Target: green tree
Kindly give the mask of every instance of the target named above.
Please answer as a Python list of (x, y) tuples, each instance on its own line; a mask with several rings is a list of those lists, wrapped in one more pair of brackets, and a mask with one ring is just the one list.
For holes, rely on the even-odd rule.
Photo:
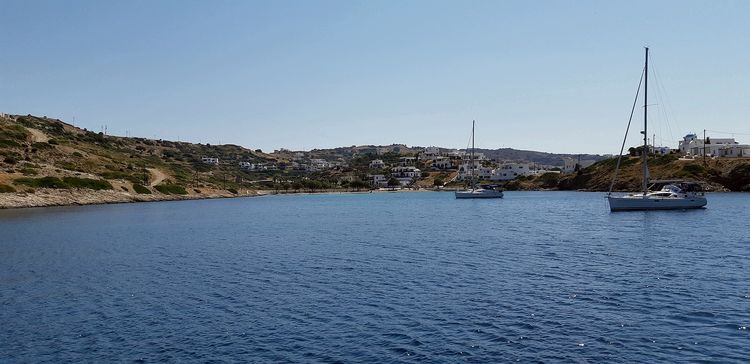
[(400, 184), (399, 180), (394, 177), (392, 177), (388, 180), (387, 185), (390, 187), (395, 187), (400, 185)]
[(438, 177), (434, 179), (433, 184), (434, 186), (438, 186), (439, 187), (444, 185), (444, 180), (442, 178)]
[(355, 188), (357, 192), (358, 191), (363, 188), (365, 188), (369, 185), (365, 182), (360, 180), (356, 180), (349, 183), (350, 187)]

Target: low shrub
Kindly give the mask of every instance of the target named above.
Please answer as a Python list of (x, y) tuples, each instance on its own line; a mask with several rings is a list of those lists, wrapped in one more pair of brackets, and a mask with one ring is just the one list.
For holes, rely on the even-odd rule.
[(16, 189), (13, 187), (8, 185), (2, 184), (0, 184), (0, 193), (9, 193), (16, 192)]
[(37, 142), (36, 142), (32, 144), (32, 147), (37, 149), (38, 150), (47, 150), (55, 148), (53, 147), (47, 143)]
[(25, 168), (21, 169), (21, 173), (26, 176), (31, 176), (38, 175), (38, 171), (36, 169), (27, 167), (28, 168)]
[(160, 184), (153, 187), (160, 192), (164, 194), (174, 194), (183, 195), (187, 194), (187, 192), (184, 187), (176, 184)]
[(113, 189), (112, 185), (106, 180), (99, 180), (87, 178), (71, 177), (65, 177), (61, 179), (56, 177), (51, 177), (36, 178), (19, 178), (14, 181), (17, 184), (24, 185), (35, 188), (69, 189), (72, 188), (84, 188), (96, 190), (109, 190)]
[(696, 164), (690, 164), (682, 166), (682, 171), (689, 175), (698, 175), (702, 174), (707, 170), (702, 165)]
[(152, 194), (151, 190), (150, 190), (146, 187), (142, 185), (135, 183), (133, 186), (134, 191), (139, 194)]
[(65, 189), (70, 188), (62, 180), (56, 177), (44, 177), (40, 178), (19, 178), (14, 180), (15, 184), (24, 185), (34, 188), (46, 188), (61, 189)]
[(238, 191), (236, 189), (232, 188), (229, 188), (226, 190), (233, 194), (238, 194)]
[(13, 148), (18, 148), (22, 145), (12, 140), (0, 140), (0, 147)]
[(110, 190), (114, 188), (108, 181), (95, 179), (74, 177), (64, 177), (63, 182), (67, 184), (71, 188), (84, 188), (96, 190)]

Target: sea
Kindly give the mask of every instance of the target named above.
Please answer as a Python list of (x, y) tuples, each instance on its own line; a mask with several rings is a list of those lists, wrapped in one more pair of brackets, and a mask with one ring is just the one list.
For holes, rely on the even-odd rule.
[(211, 362), (288, 363), (521, 363), (750, 362), (750, 194), (710, 193), (706, 210), (610, 213), (603, 192), (507, 192), (504, 199), (456, 200), (452, 193), (431, 192), (285, 195), (250, 198), (0, 210), (0, 363)]

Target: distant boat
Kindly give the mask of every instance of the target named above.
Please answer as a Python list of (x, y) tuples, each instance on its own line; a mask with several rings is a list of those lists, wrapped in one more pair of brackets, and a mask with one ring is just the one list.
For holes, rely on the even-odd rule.
[[(708, 203), (699, 184), (682, 181), (653, 181), (663, 183), (655, 183), (649, 188), (648, 150), (647, 131), (647, 118), (648, 64), (649, 47), (645, 47), (645, 64), (642, 77), (644, 96), (644, 128), (642, 132), (644, 141), (642, 154), (643, 158), (642, 181), (642, 192), (633, 193), (622, 196), (612, 196), (612, 192), (619, 168), (623, 149), (625, 144), (624, 139), (613, 178), (607, 197), (611, 211), (675, 210), (702, 208)], [(631, 121), (635, 105), (635, 101), (631, 113)]]
[(482, 185), (477, 187), (474, 170), (475, 170), (474, 161), (474, 141), (475, 121), (472, 121), (472, 126), (471, 141), (472, 145), (471, 149), (469, 166), (470, 176), (469, 188), (461, 191), (455, 191), (455, 195), (456, 199), (465, 199), (488, 198), (503, 198), (503, 191), (496, 185)]

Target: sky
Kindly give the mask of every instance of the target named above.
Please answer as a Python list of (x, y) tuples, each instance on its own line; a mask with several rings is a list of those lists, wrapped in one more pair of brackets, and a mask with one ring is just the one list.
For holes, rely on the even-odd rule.
[[(734, 134), (738, 141), (750, 144), (750, 46), (750, 1), (388, 1), (326, 0), (222, 1), (0, 0), (0, 112), (52, 116), (98, 132), (105, 124), (109, 134), (219, 144), (235, 144), (266, 151), (281, 148), (300, 150), (354, 145), (403, 143), (409, 145), (466, 148), (473, 119), (477, 121), (476, 146), (486, 148), (506, 147), (561, 153), (615, 154), (619, 150), (643, 66), (644, 46), (650, 46), (653, 71), (649, 85), (649, 136), (656, 134), (656, 144), (677, 147), (677, 140), (689, 132), (701, 133), (705, 129)], [(643, 110), (638, 107), (628, 145), (637, 145)], [(708, 132), (709, 136), (728, 137), (732, 135)]]

